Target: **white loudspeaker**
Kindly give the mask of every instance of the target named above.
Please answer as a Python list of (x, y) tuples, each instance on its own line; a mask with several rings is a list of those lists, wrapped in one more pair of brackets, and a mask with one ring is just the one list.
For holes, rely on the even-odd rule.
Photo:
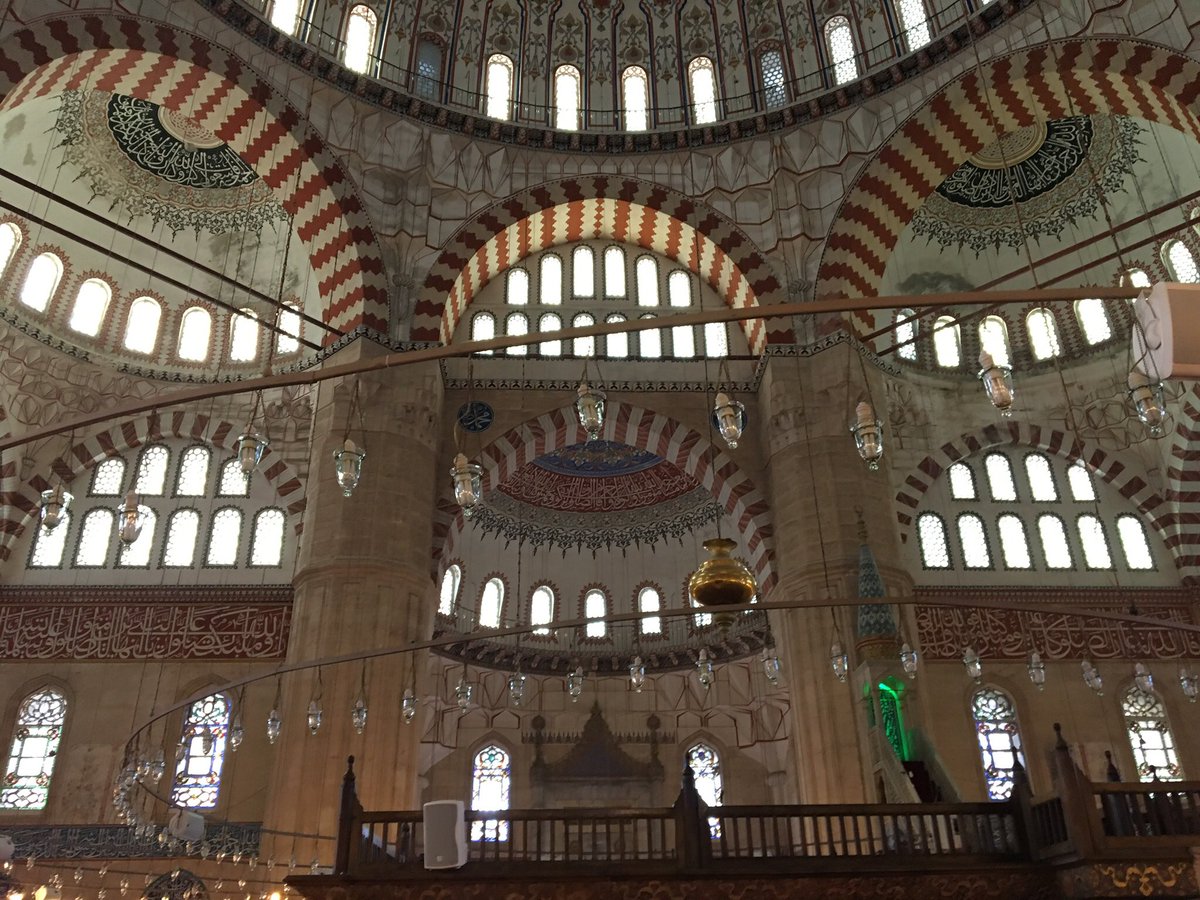
[(180, 809), (174, 809), (171, 814), (168, 823), (168, 830), (176, 838), (182, 841), (191, 842), (199, 841), (203, 838), (205, 829), (203, 817), (197, 813)]
[(448, 801), (433, 801), (425, 803), (423, 807), (424, 849), (424, 865), (426, 869), (461, 868), (467, 861), (467, 844), (463, 800)]
[(1151, 381), (1169, 378), (1200, 378), (1200, 285), (1167, 283), (1156, 283), (1150, 290), (1148, 295), (1133, 305), (1142, 328), (1133, 331), (1133, 348), (1136, 367), (1148, 376)]
[(12, 860), (15, 850), (14, 843), (9, 835), (0, 834), (0, 862), (6, 862)]

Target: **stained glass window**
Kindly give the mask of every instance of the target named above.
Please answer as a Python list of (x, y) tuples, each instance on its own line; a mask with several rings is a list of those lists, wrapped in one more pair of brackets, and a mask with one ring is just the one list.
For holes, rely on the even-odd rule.
[(301, 317), (297, 306), (289, 303), (284, 303), (279, 311), (277, 325), (279, 329), (276, 339), (276, 348), (278, 353), (283, 354), (296, 352), (300, 346), (299, 339), (301, 331)]
[(1163, 259), (1171, 275), (1177, 282), (1186, 283), (1193, 283), (1200, 282), (1200, 272), (1194, 255), (1190, 249), (1179, 240), (1174, 240), (1167, 243), (1163, 249)]
[(1141, 782), (1181, 780), (1182, 776), (1173, 736), (1163, 704), (1155, 694), (1143, 691), (1134, 685), (1122, 696), (1122, 708), (1127, 732)]
[(834, 16), (826, 23), (825, 32), (828, 50), (833, 65), (834, 81), (838, 86), (858, 79), (858, 71), (853, 36), (849, 21), (845, 16)]
[[(509, 810), (510, 804), (511, 778), (511, 763), (509, 754), (497, 745), (488, 745), (475, 756), (472, 773), (472, 790), (471, 809), (477, 811), (492, 812)], [(498, 818), (472, 821), (471, 841), (503, 842), (509, 839), (509, 822)]]
[(693, 124), (699, 125), (715, 122), (717, 118), (716, 87), (715, 71), (712, 60), (707, 57), (697, 57), (690, 62), (688, 68), (688, 80), (690, 92)]
[[(656, 359), (662, 357), (661, 329), (648, 329), (638, 332), (639, 354), (643, 359)], [(643, 319), (654, 319), (654, 315), (646, 314), (639, 317)]]
[(138, 297), (130, 306), (128, 314), (124, 339), (125, 348), (132, 351), (147, 354), (154, 353), (161, 316), (161, 308), (158, 302), (149, 297)]
[(635, 274), (637, 293), (637, 305), (644, 307), (657, 307), (659, 303), (658, 269), (655, 259), (649, 256), (640, 256), (635, 263)]
[(719, 358), (728, 356), (729, 352), (728, 334), (725, 322), (711, 322), (704, 325), (704, 339), (706, 355), (711, 358)]
[(514, 67), (512, 60), (503, 54), (493, 54), (487, 59), (485, 81), (485, 91), (486, 97), (485, 114), (492, 118), (504, 120), (509, 119), (512, 98)]
[(232, 316), (230, 344), (230, 360), (237, 362), (245, 362), (254, 360), (257, 355), (258, 348), (259, 326), (257, 315), (251, 309), (241, 309), (238, 313)]
[(510, 305), (526, 305), (529, 301), (529, 275), (525, 269), (515, 268), (509, 270), (506, 279), (506, 302)]
[(591, 248), (585, 245), (576, 246), (572, 254), (572, 289), (575, 297), (590, 298), (595, 295), (595, 255)]
[(229, 497), (244, 497), (249, 495), (249, 478), (246, 473), (242, 471), (239, 460), (235, 457), (223, 463), (221, 468), (218, 491), (218, 496)]
[(71, 517), (70, 513), (64, 511), (58, 526), (52, 530), (47, 529), (43, 526), (39, 526), (35, 539), (34, 546), (29, 565), (35, 568), (55, 568), (62, 564)]
[(83, 282), (78, 291), (72, 308), (68, 324), (71, 329), (88, 336), (94, 336), (98, 334), (112, 295), (111, 287), (103, 280), (93, 278)]
[(639, 621), (641, 634), (662, 634), (661, 616), (655, 615), (661, 608), (661, 600), (658, 590), (652, 586), (642, 587), (638, 594), (638, 611), (643, 614)]
[(219, 793), (230, 718), (230, 703), (223, 694), (214, 694), (190, 705), (183, 727), (171, 801), (181, 807), (195, 809), (210, 809), (216, 806)]
[(1005, 513), (999, 516), (997, 522), (1001, 548), (1005, 566), (1009, 569), (1032, 569), (1032, 564), (1027, 537), (1023, 521), (1017, 515)]
[(934, 352), (936, 361), (939, 366), (945, 368), (958, 368), (961, 364), (961, 348), (959, 326), (956, 320), (948, 316), (942, 316), (935, 321), (933, 334)]
[(1083, 514), (1077, 518), (1077, 528), (1086, 566), (1090, 569), (1109, 569), (1113, 567), (1103, 523), (1093, 514)]
[(438, 99), (442, 68), (442, 47), (430, 40), (420, 40), (417, 47), (416, 70), (416, 96), (426, 100), (434, 100)]
[(39, 312), (44, 312), (56, 291), (63, 272), (63, 262), (53, 253), (45, 252), (36, 257), (31, 264), (22, 287), (20, 298), (22, 304)]
[(178, 473), (175, 492), (177, 496), (188, 496), (195, 497), (204, 496), (207, 492), (207, 484), (208, 474), (211, 458), (211, 452), (208, 448), (201, 446), (194, 446), (186, 449), (182, 455)]
[[(514, 312), (506, 316), (505, 327), (506, 336), (524, 336), (529, 334), (529, 319), (524, 313)], [(527, 352), (527, 346), (523, 345), (506, 347), (506, 354), (524, 356)]]
[(578, 68), (570, 64), (558, 66), (554, 74), (555, 128), (561, 130), (578, 130), (580, 126), (582, 99), (581, 78)]
[(206, 557), (206, 566), (236, 566), (242, 523), (242, 512), (234, 507), (225, 507), (215, 513), (212, 520)]
[(928, 18), (928, 14), (923, 0), (895, 0), (897, 10), (904, 33), (904, 39), (907, 50), (912, 53), (931, 42), (931, 34)]
[(162, 565), (166, 567), (188, 567), (193, 566), (200, 523), (200, 515), (196, 510), (183, 509), (174, 511), (168, 520), (164, 545)]
[(76, 567), (100, 567), (105, 565), (114, 528), (115, 514), (109, 509), (95, 508), (86, 513), (82, 521), (74, 562)]
[(144, 449), (139, 460), (135, 484), (136, 492), (144, 496), (162, 496), (165, 490), (167, 471), (170, 453), (164, 445), (151, 445)]
[(1011, 698), (1000, 690), (988, 687), (976, 692), (972, 699), (972, 712), (990, 800), (1007, 800), (1011, 795), (1014, 784), (1014, 771), (1017, 761), (1024, 765), (1022, 746), (1015, 707)]
[(493, 628), (500, 628), (504, 595), (504, 582), (498, 578), (491, 578), (485, 583), (479, 604), (478, 621), (480, 627)]
[(1077, 301), (1075, 305), (1076, 315), (1086, 341), (1092, 345), (1098, 344), (1110, 339), (1112, 335), (1111, 326), (1102, 300), (1095, 298), (1085, 298)]
[(668, 277), (668, 299), (670, 307), (686, 308), (692, 305), (692, 294), (691, 279), (690, 274), (682, 270), (673, 270)]
[(625, 253), (621, 247), (613, 245), (606, 248), (603, 257), (604, 267), (605, 297), (612, 298), (622, 298), (626, 294), (625, 261)]
[(212, 324), (210, 312), (200, 307), (192, 307), (184, 311), (181, 321), (177, 351), (179, 357), (184, 360), (201, 362), (208, 358)]
[[(45, 808), (67, 712), (66, 698), (54, 688), (45, 687), (33, 692), (22, 703), (18, 711), (8, 763), (3, 781), (0, 785), (0, 809), (40, 810)], [(65, 529), (65, 520), (59, 527)]]
[(1061, 518), (1053, 514), (1046, 513), (1039, 516), (1037, 522), (1040, 541), (1044, 560), (1048, 569), (1072, 569), (1072, 556), (1067, 538), (1065, 526)]
[(760, 53), (759, 59), (761, 80), (765, 103), (767, 108), (775, 108), (786, 105), (788, 98), (782, 53), (777, 49), (767, 49)]
[(1061, 351), (1056, 321), (1051, 311), (1045, 308), (1038, 308), (1029, 312), (1026, 318), (1026, 324), (1031, 348), (1034, 358), (1038, 360), (1044, 360), (1059, 356)]
[(375, 47), (378, 19), (374, 11), (363, 3), (351, 8), (347, 18), (345, 37), (344, 62), (347, 68), (360, 73), (366, 73), (371, 66), (371, 57)]
[(12, 260), (21, 242), (22, 236), (20, 229), (14, 224), (10, 222), (0, 223), (0, 277), (4, 274)]
[(991, 567), (991, 560), (985, 527), (981, 517), (972, 513), (963, 513), (958, 516), (956, 522), (964, 566), (968, 569), (985, 569)]
[(289, 35), (294, 35), (297, 29), (299, 14), (299, 0), (273, 0), (270, 21), (273, 26)]
[(462, 578), (462, 569), (456, 564), (451, 564), (443, 575), (439, 596), (438, 614), (445, 616), (450, 616), (454, 615)]
[[(573, 354), (578, 357), (591, 357), (595, 355), (595, 336), (578, 337), (573, 340)], [(589, 327), (595, 324), (594, 317), (588, 313), (579, 313), (572, 318), (572, 327)]]
[(1011, 365), (1009, 343), (1007, 326), (1004, 320), (998, 316), (987, 316), (980, 324), (978, 330), (981, 348), (992, 356), (993, 360), (997, 365), (1007, 367)]
[(952, 465), (949, 470), (949, 479), (952, 498), (960, 500), (977, 500), (977, 491), (973, 471), (968, 464), (960, 462)]
[(917, 529), (923, 566), (928, 569), (950, 569), (949, 549), (945, 523), (936, 513), (922, 513), (917, 520)]
[(259, 511), (254, 517), (251, 541), (250, 566), (278, 566), (282, 561), (286, 519), (284, 511), (274, 508), (267, 508)]
[(563, 270), (562, 259), (554, 254), (547, 254), (541, 258), (539, 276), (540, 281), (539, 288), (540, 302), (545, 305), (558, 305), (562, 304), (563, 288)]
[(993, 452), (988, 454), (985, 458), (985, 468), (991, 497), (993, 501), (1005, 502), (1016, 501), (1017, 495), (1011, 462), (1005, 454)]
[[(713, 807), (723, 805), (723, 781), (719, 757), (716, 751), (707, 744), (697, 743), (687, 750), (687, 762), (693, 774), (697, 793), (707, 806)], [(716, 839), (720, 837), (721, 831), (719, 821), (711, 816), (709, 822), (711, 838)]]
[(554, 617), (555, 597), (553, 589), (546, 585), (541, 585), (534, 590), (531, 597), (530, 610), (530, 624), (535, 626), (533, 633), (539, 635), (548, 635), (552, 632), (549, 626)]
[(1040, 502), (1049, 502), (1058, 501), (1059, 497), (1050, 462), (1043, 454), (1031, 453), (1024, 456), (1024, 465), (1032, 500)]
[(136, 540), (129, 544), (120, 544), (117, 560), (117, 565), (121, 567), (143, 567), (148, 566), (152, 549), (157, 519), (155, 512), (148, 508), (142, 512), (142, 528)]
[(1149, 546), (1144, 526), (1139, 517), (1129, 514), (1118, 516), (1116, 521), (1118, 533), (1127, 567), (1132, 570), (1152, 570), (1155, 566)]
[[(614, 333), (606, 336), (606, 355), (612, 358), (627, 358), (629, 354), (629, 333)], [(627, 318), (620, 314), (614, 313), (607, 315), (604, 322), (608, 323), (625, 322)]]
[(898, 347), (897, 352), (901, 359), (912, 361), (917, 360), (917, 349), (915, 341), (917, 336), (918, 322), (913, 309), (900, 309), (895, 312), (895, 340)]
[(1080, 502), (1094, 502), (1096, 497), (1093, 483), (1089, 472), (1082, 460), (1076, 460), (1068, 469), (1068, 480), (1073, 500)]
[(95, 467), (89, 493), (93, 496), (117, 497), (122, 494), (126, 464), (122, 458), (112, 457), (99, 462)]
[(672, 354), (675, 358), (691, 358), (696, 355), (694, 330), (692, 326), (673, 326), (671, 330)]
[(630, 66), (624, 70), (621, 77), (622, 107), (625, 131), (644, 131), (648, 129), (649, 105), (648, 77), (645, 70), (638, 66)]
[(585, 630), (585, 637), (592, 639), (601, 639), (607, 636), (607, 623), (603, 620), (607, 614), (607, 598), (602, 591), (594, 589), (588, 591), (585, 597), (584, 609), (585, 617), (588, 621)]
[[(540, 332), (551, 332), (561, 330), (562, 325), (561, 317), (554, 313), (544, 313), (539, 319), (538, 328)], [(560, 356), (562, 352), (562, 339), (555, 339), (540, 342), (539, 347), (539, 353), (544, 356)]]

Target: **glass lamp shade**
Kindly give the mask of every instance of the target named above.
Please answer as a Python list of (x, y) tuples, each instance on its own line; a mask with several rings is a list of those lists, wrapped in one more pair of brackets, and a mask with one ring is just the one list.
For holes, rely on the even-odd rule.
[(830, 660), (833, 671), (835, 675), (840, 682), (845, 682), (848, 674), (848, 656), (840, 643), (835, 641), (831, 647), (830, 654)]
[(629, 675), (631, 683), (635, 691), (640, 693), (644, 685), (646, 677), (646, 669), (643, 661), (640, 655), (634, 657), (629, 667)]
[(249, 426), (246, 431), (237, 438), (236, 443), (237, 454), (241, 471), (248, 476), (258, 465), (269, 444), (268, 440), (255, 431)]
[(1081, 664), (1082, 673), (1085, 684), (1095, 692), (1099, 696), (1103, 696), (1103, 680), (1099, 672), (1090, 660), (1084, 660)]
[(909, 643), (904, 642), (901, 647), (899, 656), (902, 667), (907, 676), (913, 677), (917, 674), (919, 662), (918, 652), (914, 650)]
[(469, 462), (464, 454), (458, 453), (455, 458), (453, 467), (450, 472), (452, 480), (455, 501), (462, 508), (464, 516), (470, 518), (482, 497), (482, 468), (477, 464)]
[(73, 499), (73, 495), (65, 490), (59, 483), (54, 488), (41, 492), (41, 525), (49, 531), (54, 529), (61, 523), (63, 515), (69, 507)]
[(353, 441), (347, 438), (342, 449), (334, 452), (335, 470), (337, 481), (343, 492), (344, 496), (350, 497), (360, 481), (365, 457), (365, 451), (358, 448)]
[(699, 657), (696, 665), (697, 677), (701, 685), (707, 690), (712, 684), (715, 678), (715, 673), (713, 663), (708, 654), (706, 648), (699, 651)]
[(1146, 427), (1150, 436), (1156, 438), (1164, 436), (1167, 416), (1163, 386), (1161, 382), (1154, 383), (1141, 371), (1133, 369), (1128, 376), (1128, 393), (1130, 400), (1139, 419)]
[(582, 381), (577, 388), (577, 398), (575, 402), (576, 411), (580, 425), (586, 433), (589, 441), (598, 439), (604, 425), (606, 394), (602, 391), (593, 387), (586, 381)]
[(311, 735), (317, 735), (323, 720), (323, 711), (319, 702), (314, 698), (309, 703), (306, 717), (307, 725)]
[(125, 501), (117, 509), (118, 517), (117, 521), (118, 537), (122, 544), (133, 544), (137, 540), (141, 533), (143, 525), (150, 511), (148, 507), (138, 504), (138, 496), (136, 492), (131, 491), (126, 494)]
[(281, 732), (282, 722), (280, 714), (277, 708), (272, 708), (268, 716), (266, 724), (266, 732), (268, 740), (271, 745), (275, 744)]
[(967, 647), (964, 652), (962, 660), (968, 674), (976, 683), (980, 683), (982, 675), (982, 662), (979, 656), (973, 647)]
[(1146, 693), (1151, 693), (1154, 688), (1154, 682), (1153, 677), (1146, 664), (1140, 662), (1135, 664), (1134, 671), (1134, 681), (1138, 689)]
[(402, 718), (406, 724), (411, 724), (415, 717), (417, 709), (417, 699), (411, 688), (406, 688), (402, 697), (401, 706)]
[(229, 744), (232, 751), (236, 751), (244, 742), (245, 734), (245, 729), (239, 713), (232, 721), (229, 733)]
[(979, 357), (980, 369), (978, 376), (992, 405), (1005, 417), (1011, 416), (1014, 390), (1012, 371), (1009, 367), (997, 365), (990, 354), (983, 350)]
[[(732, 540), (725, 538), (716, 538), (703, 541), (703, 546), (710, 554), (710, 558), (704, 561), (689, 578), (688, 585), (689, 594), (698, 606), (710, 610), (721, 607), (747, 605), (757, 592), (757, 586), (754, 577), (745, 564), (731, 555), (737, 544)], [(716, 612), (713, 619), (722, 629), (727, 629), (735, 619), (735, 614), (726, 612)]]
[(582, 693), (584, 681), (584, 674), (581, 666), (577, 666), (577, 668), (567, 676), (566, 684), (568, 693), (572, 702), (577, 702)]
[(876, 418), (873, 408), (869, 402), (863, 401), (856, 406), (856, 422), (850, 429), (860, 456), (867, 464), (869, 470), (876, 472), (879, 468), (879, 461), (883, 455), (882, 422)]
[(513, 673), (508, 680), (508, 684), (510, 701), (514, 707), (521, 707), (523, 703), (526, 681), (526, 676), (522, 673), (518, 671)]
[(163, 750), (159, 748), (149, 764), (149, 770), (148, 774), (149, 778), (153, 784), (157, 784), (165, 773), (166, 762)]
[(771, 685), (779, 685), (781, 678), (781, 663), (777, 655), (773, 649), (764, 648), (762, 652), (761, 660), (765, 676)]
[(1030, 652), (1027, 666), (1027, 670), (1030, 681), (1040, 691), (1044, 690), (1046, 678), (1046, 666), (1037, 650)]
[(714, 418), (717, 429), (731, 450), (736, 449), (745, 427), (745, 408), (743, 404), (733, 400), (725, 392), (719, 392), (715, 397)]
[(352, 724), (357, 734), (362, 734), (365, 728), (368, 710), (365, 698), (361, 693), (355, 701), (351, 711), (351, 718)]
[(1184, 695), (1191, 703), (1195, 703), (1200, 695), (1200, 678), (1193, 671), (1186, 667), (1181, 666), (1179, 672), (1179, 680), (1182, 691)]
[(465, 677), (459, 679), (455, 689), (455, 695), (456, 703), (460, 710), (464, 711), (469, 707), (473, 693), (473, 685), (467, 683)]

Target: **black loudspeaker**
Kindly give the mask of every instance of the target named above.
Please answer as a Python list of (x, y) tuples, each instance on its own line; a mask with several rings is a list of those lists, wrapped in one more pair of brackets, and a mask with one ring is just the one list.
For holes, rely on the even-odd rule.
[(467, 861), (467, 844), (463, 801), (428, 801), (423, 807), (424, 847), (424, 865), (426, 869), (461, 868)]
[(1134, 303), (1134, 308), (1141, 327), (1133, 330), (1133, 351), (1137, 368), (1153, 380), (1171, 378), (1193, 379), (1200, 378), (1200, 285), (1168, 283), (1158, 283)]

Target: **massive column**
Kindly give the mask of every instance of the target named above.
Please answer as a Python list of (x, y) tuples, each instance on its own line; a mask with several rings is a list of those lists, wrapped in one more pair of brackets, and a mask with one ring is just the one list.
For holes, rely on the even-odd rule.
[[(333, 453), (341, 448), (355, 387), (353, 378), (322, 383), (318, 394), (301, 550), (294, 578), (294, 604), (288, 654), (289, 663), (383, 648), (401, 648), (430, 636), (437, 597), (429, 569), (436, 480), (444, 474), (438, 458), (438, 427), (443, 397), (441, 378), (436, 362), (395, 368), (362, 376), (358, 387), (365, 425), (366, 458), (361, 482), (351, 498), (344, 497), (333, 472)], [(282, 732), (276, 745), (265, 825), (270, 829), (334, 835), (339, 792), (347, 754), (356, 755), (359, 799), (367, 809), (404, 809), (416, 806), (420, 723), (403, 724), (399, 701), (412, 676), (413, 654), (374, 659), (366, 665), (367, 722), (363, 735), (356, 734), (350, 716), (364, 671), (361, 662), (331, 666), (318, 673), (316, 669), (283, 677)], [(319, 688), (324, 717), (317, 736), (310, 734), (305, 721), (306, 707)], [(330, 360), (332, 365), (381, 349), (360, 340)], [(308, 843), (302, 863), (317, 855), (325, 865), (332, 861), (332, 842)], [(362, 443), (356, 412), (350, 421), (354, 442)], [(417, 667), (419, 691), (422, 653)]]

